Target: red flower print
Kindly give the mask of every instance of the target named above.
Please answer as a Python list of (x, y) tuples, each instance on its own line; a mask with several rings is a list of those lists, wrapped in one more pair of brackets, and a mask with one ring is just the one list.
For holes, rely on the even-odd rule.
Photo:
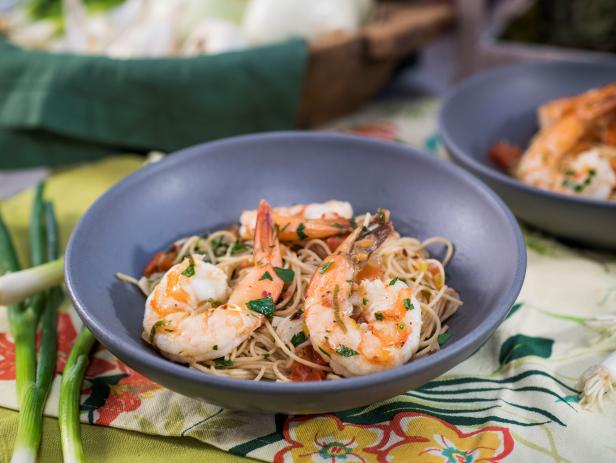
[(0, 380), (15, 380), (15, 356), (14, 343), (9, 340), (7, 333), (0, 333)]
[[(92, 387), (81, 391), (89, 396), (81, 407), (89, 411), (90, 421), (99, 425), (111, 425), (120, 414), (137, 410), (141, 405), (142, 399), (150, 395), (161, 387), (128, 367), (117, 359), (116, 366), (122, 374), (106, 376), (96, 376), (91, 379)], [(101, 366), (105, 371), (109, 362), (99, 359), (98, 367), (94, 367), (95, 372)], [(93, 411), (99, 415), (94, 419)]]
[(57, 327), (57, 346), (58, 354), (56, 366), (56, 372), (60, 373), (63, 371), (71, 349), (78, 333), (75, 328), (71, 317), (69, 313), (63, 312), (58, 314)]

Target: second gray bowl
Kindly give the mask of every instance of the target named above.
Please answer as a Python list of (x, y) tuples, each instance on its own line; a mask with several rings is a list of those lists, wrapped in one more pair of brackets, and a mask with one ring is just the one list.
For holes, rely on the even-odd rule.
[(593, 247), (616, 249), (616, 201), (603, 201), (570, 196), (543, 190), (524, 184), (501, 170), (491, 163), (487, 156), (488, 149), (498, 141), (505, 140), (525, 148), (537, 129), (536, 109), (542, 104), (553, 99), (574, 95), (616, 81), (616, 63), (562, 63), (535, 63), (510, 66), (480, 73), (451, 90), (441, 106), (439, 118), (439, 129), (444, 145), (454, 160), (486, 182), (505, 200), (518, 218), (536, 227), (562, 238)]

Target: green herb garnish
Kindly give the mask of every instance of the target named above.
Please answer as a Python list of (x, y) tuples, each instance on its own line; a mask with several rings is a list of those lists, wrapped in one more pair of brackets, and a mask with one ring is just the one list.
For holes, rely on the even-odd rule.
[(299, 319), (303, 314), (305, 312), (301, 309), (298, 309), (293, 315), (292, 314), (290, 318), (291, 320), (295, 320)]
[(405, 298), (403, 302), (406, 309), (408, 310), (412, 310), (415, 308), (414, 305), (409, 298)]
[(363, 305), (367, 305), (369, 301), (368, 299), (364, 297), (363, 299), (362, 297), (362, 303)]
[(391, 281), (390, 279), (389, 285), (391, 286), (395, 285), (395, 284), (399, 279), (399, 277), (395, 276), (397, 277), (394, 277)]
[(319, 273), (323, 274), (328, 271), (328, 269), (335, 263), (333, 262), (326, 262), (322, 264), (319, 270)]
[(382, 321), (384, 318), (383, 314), (381, 313), (383, 312), (375, 312), (375, 319), (379, 321)]
[(403, 330), (405, 327), (406, 326), (404, 322), (401, 322), (397, 325), (398, 329)]
[(292, 345), (295, 347), (299, 346), (307, 340), (306, 333), (305, 335), (304, 331), (301, 331), (292, 336), (291, 341)]
[(218, 366), (228, 367), (233, 366), (233, 361), (228, 359), (226, 359), (223, 357), (219, 358), (214, 359), (215, 364)]
[(214, 349), (215, 351), (218, 350), (218, 345), (214, 345), (213, 347), (213, 351)]
[(181, 274), (187, 277), (191, 277), (195, 275), (195, 263), (193, 258), (192, 255), (188, 255), (189, 265)]
[(225, 242), (224, 241), (222, 236), (212, 240), (211, 244), (213, 251), (213, 252), (216, 257), (220, 257), (226, 253), (229, 247), (229, 245)]
[(271, 275), (267, 270), (261, 277), (258, 281), (267, 280), (273, 281), (273, 279)]
[(319, 350), (324, 354), (329, 357), (331, 357), (331, 355), (325, 350), (321, 347), (319, 345)]
[(278, 277), (284, 281), (286, 283), (292, 282), (295, 274), (293, 270), (279, 267), (274, 267), (274, 270)]
[(342, 345), (340, 345), (336, 350), (336, 352), (340, 355), (344, 357), (349, 357), (354, 356), (360, 354), (358, 352), (346, 346)]
[(449, 339), (451, 336), (450, 332), (446, 332), (441, 334), (437, 337), (437, 339), (439, 346), (443, 346)]
[(271, 297), (266, 297), (258, 299), (252, 300), (247, 303), (247, 307), (251, 310), (266, 316), (267, 317), (271, 317), (274, 313), (276, 307), (274, 302)]
[(167, 320), (158, 320), (158, 321), (154, 323), (150, 331), (149, 338), (150, 345), (151, 344), (153, 344), (154, 338), (157, 332), (158, 328), (159, 328), (171, 322)]
[(305, 226), (302, 222), (297, 228), (296, 232), (300, 240), (304, 240), (308, 238), (308, 235), (304, 232), (305, 228)]
[(237, 241), (232, 245), (231, 250), (231, 255), (235, 255), (244, 252), (248, 251), (252, 249), (251, 245), (247, 243), (243, 243), (239, 241)]

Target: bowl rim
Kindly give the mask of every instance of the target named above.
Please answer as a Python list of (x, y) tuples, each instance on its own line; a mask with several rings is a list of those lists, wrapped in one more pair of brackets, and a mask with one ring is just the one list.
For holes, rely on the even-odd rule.
[(470, 89), (480, 86), (490, 81), (510, 76), (511, 72), (525, 72), (529, 69), (539, 68), (580, 66), (593, 67), (613, 67), (616, 74), (616, 63), (602, 62), (587, 62), (560, 61), (556, 62), (541, 62), (519, 63), (482, 71), (464, 80), (447, 91), (442, 101), (438, 114), (438, 132), (452, 158), (467, 168), (479, 173), (493, 180), (524, 192), (541, 196), (547, 199), (580, 205), (593, 206), (616, 210), (616, 200), (603, 200), (565, 194), (541, 189), (527, 184), (500, 170), (495, 166), (479, 162), (458, 145), (448, 129), (448, 125), (445, 121), (448, 110), (456, 98)]
[[(524, 240), (519, 226), (512, 213), (501, 199), (481, 181), (451, 162), (423, 153), (417, 149), (397, 143), (371, 139), (360, 136), (321, 131), (282, 131), (260, 134), (243, 135), (197, 145), (183, 149), (154, 164), (145, 166), (121, 180), (100, 196), (82, 216), (71, 234), (65, 253), (65, 280), (69, 295), (80, 318), (100, 342), (121, 360), (130, 365), (139, 365), (150, 371), (160, 371), (162, 375), (172, 375), (196, 385), (206, 385), (239, 393), (278, 394), (285, 396), (304, 394), (343, 392), (365, 388), (375, 384), (394, 382), (415, 374), (434, 364), (445, 364), (452, 360), (465, 359), (472, 354), (464, 355), (471, 345), (477, 348), (491, 335), (505, 318), (520, 292), (525, 277), (527, 256)], [(95, 220), (99, 209), (105, 206), (106, 200), (120, 194), (136, 182), (146, 181), (149, 176), (156, 175), (159, 171), (204, 155), (204, 146), (208, 152), (224, 146), (240, 143), (278, 140), (283, 141), (291, 138), (305, 141), (359, 143), (381, 149), (393, 150), (412, 159), (420, 156), (439, 168), (460, 179), (484, 197), (487, 204), (492, 203), (494, 213), (500, 213), (510, 226), (513, 234), (516, 250), (515, 269), (511, 286), (501, 294), (498, 303), (478, 326), (465, 336), (450, 343), (440, 351), (394, 368), (373, 374), (332, 381), (287, 383), (264, 381), (253, 381), (212, 375), (178, 364), (159, 355), (145, 356), (137, 349), (133, 349), (90, 314), (73, 280), (71, 269), (73, 261), (79, 257), (74, 244), (86, 223)]]

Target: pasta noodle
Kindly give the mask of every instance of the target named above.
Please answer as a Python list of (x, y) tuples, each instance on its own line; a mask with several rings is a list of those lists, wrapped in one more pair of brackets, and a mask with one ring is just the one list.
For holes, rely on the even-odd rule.
[[(224, 358), (190, 364), (192, 368), (211, 374), (251, 380), (291, 381), (291, 371), (295, 362), (310, 368), (325, 372), (327, 380), (339, 378), (328, 366), (301, 356), (302, 349), (310, 348), (310, 340), (306, 339), (294, 346), (292, 342), (284, 340), (277, 329), (287, 319), (299, 316), (302, 312), (306, 291), (313, 274), (319, 269), (324, 258), (332, 252), (326, 241), (314, 239), (296, 244), (282, 243), (283, 267), (293, 271), (293, 278), (286, 286), (276, 305), (276, 313)], [(412, 237), (400, 237), (397, 233), (385, 241), (376, 254), (383, 269), (385, 279), (401, 279), (413, 289), (421, 306), (422, 324), (420, 345), (413, 358), (421, 357), (439, 350), (439, 336), (447, 332), (446, 322), (458, 309), (462, 303), (456, 291), (447, 285), (445, 267), (453, 255), (453, 245), (449, 240), (439, 237), (432, 237), (422, 242)], [(252, 262), (252, 241), (238, 241), (237, 232), (231, 228), (214, 232), (206, 236), (190, 236), (174, 242), (173, 249), (177, 252), (174, 263), (181, 262), (187, 255), (200, 254), (227, 274), (232, 289)], [(117, 275), (121, 279), (138, 286), (147, 297), (165, 273), (159, 272), (137, 279), (124, 275)], [(426, 247), (437, 244), (444, 245), (445, 251), (442, 262), (430, 256)]]

